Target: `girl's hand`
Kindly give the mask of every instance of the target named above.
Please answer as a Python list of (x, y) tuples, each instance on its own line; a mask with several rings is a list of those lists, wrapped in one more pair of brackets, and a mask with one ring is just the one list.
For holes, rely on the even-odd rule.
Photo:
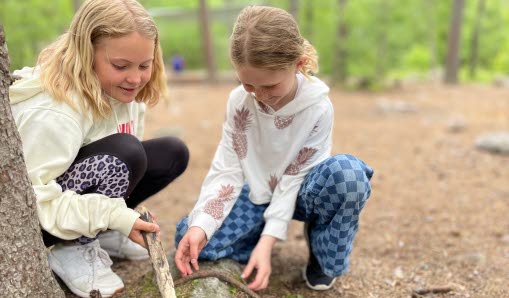
[(268, 286), (269, 280), (271, 273), (271, 254), (273, 246), (277, 240), (277, 238), (270, 236), (266, 235), (262, 235), (257, 245), (253, 251), (250, 258), (248, 263), (241, 276), (244, 280), (245, 279), (250, 276), (254, 268), (258, 270), (255, 278), (248, 286), (249, 289), (256, 291), (264, 289)]
[(189, 228), (184, 236), (179, 243), (175, 256), (175, 263), (182, 276), (191, 275), (193, 272), (190, 265), (191, 263), (195, 270), (199, 270), (198, 259), (199, 254), (202, 249), (206, 245), (207, 241), (206, 235), (204, 230), (196, 226)]
[(150, 232), (155, 232), (159, 233), (160, 229), (160, 228), (157, 223), (152, 223), (146, 222), (139, 218), (135, 220), (135, 222), (129, 235), (129, 239), (133, 241), (146, 248), (146, 247), (141, 231)]

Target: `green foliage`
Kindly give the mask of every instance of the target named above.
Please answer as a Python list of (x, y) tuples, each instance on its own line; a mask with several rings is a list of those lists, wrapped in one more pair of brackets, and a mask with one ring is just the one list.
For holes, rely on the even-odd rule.
[[(344, 45), (348, 56), (338, 58), (345, 60), (347, 76), (375, 86), (387, 78), (419, 74), (424, 76), (432, 69), (443, 68), (448, 51), (448, 36), (453, 1), (431, 0), (402, 1), (398, 0), (347, 0), (344, 14), (338, 14), (339, 0), (316, 0), (311, 2), (299, 1), (298, 21), (303, 35), (314, 45), (319, 54), (320, 76), (331, 75), (338, 55), (336, 51), (337, 31), (340, 15), (344, 16), (348, 35)], [(1, 0), (0, 22), (4, 25), (11, 57), (11, 70), (35, 64), (39, 51), (67, 29), (74, 12), (72, 0), (54, 0), (50, 6), (45, 0)], [(478, 73), (474, 79), (467, 75), (470, 61), (472, 37), (478, 18), (478, 0), (465, 1), (459, 57), (460, 61), (460, 77), (465, 80), (485, 80), (497, 74), (507, 74), (509, 70), (509, 35), (505, 26), (509, 21), (509, 1), (485, 1), (484, 14), (480, 20), (480, 29), (477, 64)], [(200, 24), (198, 20), (199, 1), (175, 0), (139, 0), (150, 12), (164, 7), (174, 13), (181, 11), (190, 12), (184, 17), (154, 17), (159, 28), (165, 61), (178, 54), (184, 56), (187, 69), (198, 69), (205, 68)], [(228, 40), (237, 12), (217, 15), (217, 11), (227, 7), (242, 7), (249, 4), (262, 3), (286, 9), (290, 9), (290, 0), (267, 0), (263, 1), (233, 0), (208, 0), (212, 21), (211, 30), (215, 59), (219, 70), (231, 70), (228, 55)], [(307, 19), (311, 13), (312, 20)]]
[(35, 64), (39, 52), (59, 35), (66, 30), (72, 17), (73, 13), (72, 1), (66, 0), (53, 0), (50, 6), (47, 1), (43, 0), (17, 1), (19, 0), (2, 0), (0, 12), (0, 23), (4, 24), (4, 29), (6, 34), (11, 62), (11, 70), (20, 68), (26, 65), (31, 65)]

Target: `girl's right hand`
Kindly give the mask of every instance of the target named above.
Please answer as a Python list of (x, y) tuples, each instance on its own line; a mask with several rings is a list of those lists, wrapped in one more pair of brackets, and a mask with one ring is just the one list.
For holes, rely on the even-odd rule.
[(188, 229), (186, 233), (179, 243), (175, 256), (175, 263), (182, 276), (191, 275), (193, 272), (190, 265), (191, 263), (195, 270), (199, 270), (198, 259), (199, 254), (202, 249), (206, 245), (207, 241), (206, 235), (204, 230), (195, 226)]
[(159, 233), (160, 229), (160, 227), (155, 223), (151, 223), (141, 220), (143, 219), (137, 218), (128, 237), (129, 239), (146, 248), (145, 242), (141, 233), (142, 231), (149, 232), (155, 232)]

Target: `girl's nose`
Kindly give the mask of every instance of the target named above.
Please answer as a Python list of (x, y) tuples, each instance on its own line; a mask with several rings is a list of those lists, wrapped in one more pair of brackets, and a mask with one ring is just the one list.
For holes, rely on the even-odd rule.
[(139, 84), (141, 81), (141, 73), (138, 71), (132, 71), (134, 72), (130, 73), (126, 79), (127, 82), (131, 84)]

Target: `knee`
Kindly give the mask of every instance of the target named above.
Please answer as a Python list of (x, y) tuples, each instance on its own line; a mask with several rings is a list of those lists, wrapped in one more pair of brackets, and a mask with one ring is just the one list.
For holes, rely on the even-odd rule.
[(124, 162), (132, 173), (140, 173), (142, 177), (147, 168), (147, 159), (146, 154), (141, 142), (135, 136), (128, 134), (122, 134), (118, 133), (111, 136), (113, 145), (114, 143), (115, 145), (111, 147), (113, 151), (114, 149), (113, 155), (117, 156), (122, 162)]
[(183, 141), (178, 138), (174, 137), (166, 137), (162, 139), (163, 145), (166, 149), (167, 154), (166, 155), (172, 160), (168, 163), (172, 164), (172, 172), (178, 175), (182, 174), (186, 169), (188, 165), (189, 159), (190, 153), (189, 155), (189, 150), (187, 146)]
[(340, 154), (329, 158), (326, 162), (329, 171), (331, 175), (337, 175), (341, 176), (341, 180), (346, 181), (369, 182), (374, 172), (372, 168), (367, 165), (361, 160), (354, 156), (347, 154)]

